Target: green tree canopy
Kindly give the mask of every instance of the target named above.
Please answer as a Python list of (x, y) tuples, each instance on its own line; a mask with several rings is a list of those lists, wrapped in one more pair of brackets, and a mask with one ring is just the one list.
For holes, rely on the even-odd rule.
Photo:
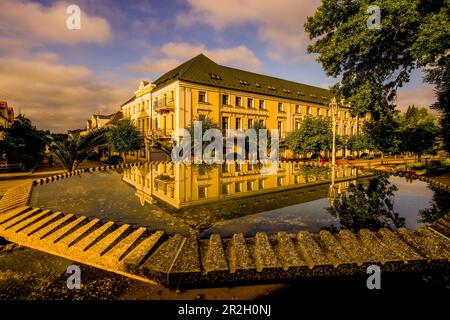
[(300, 127), (288, 136), (285, 143), (288, 148), (294, 152), (299, 154), (304, 153), (311, 153), (316, 154), (326, 150), (331, 150), (332, 146), (332, 133), (330, 120), (326, 118), (307, 116), (301, 123)]
[(14, 120), (11, 127), (3, 129), (4, 135), (4, 139), (0, 141), (0, 150), (3, 152), (0, 156), (4, 156), (9, 163), (23, 163), (26, 169), (32, 168), (42, 157), (43, 152), (45, 148), (45, 143), (42, 139), (44, 132), (36, 129), (30, 120), (20, 113)]
[(406, 152), (411, 152), (417, 154), (420, 160), (421, 155), (424, 153), (433, 151), (435, 140), (438, 130), (435, 117), (432, 115), (424, 108), (419, 109), (414, 106), (410, 106), (405, 114), (400, 116), (398, 121), (399, 125), (401, 144), (401, 151)]
[[(309, 53), (318, 53), (318, 59), (327, 75), (340, 78), (341, 82), (333, 87), (334, 91), (352, 103), (354, 113), (363, 114), (369, 110), (377, 120), (382, 114), (392, 111), (397, 89), (410, 80), (410, 71), (433, 64), (450, 49), (449, 0), (324, 0), (313, 16), (308, 17), (305, 28), (313, 42), (308, 48)], [(381, 29), (369, 29), (366, 24), (369, 17), (367, 10), (370, 5), (377, 5), (381, 10)], [(438, 70), (428, 81), (432, 83), (445, 85), (447, 89), (438, 92), (448, 92), (448, 80), (445, 84)], [(440, 105), (448, 106), (443, 99)], [(448, 62), (447, 65), (447, 80), (448, 78)], [(439, 71), (442, 67), (437, 66)]]
[(107, 133), (107, 129), (100, 129), (91, 132), (85, 136), (81, 136), (79, 132), (71, 133), (67, 135), (49, 135), (44, 138), (50, 150), (60, 161), (66, 170), (70, 172), (74, 170), (87, 158), (88, 154), (96, 148), (106, 146), (108, 142)]
[(383, 227), (402, 227), (405, 223), (405, 219), (401, 217), (394, 209), (394, 192), (399, 189), (396, 186), (389, 183), (387, 175), (382, 175), (370, 180), (367, 186), (359, 182), (357, 185), (351, 184), (347, 192), (342, 194), (336, 201), (333, 206), (327, 209), (333, 216), (338, 217), (341, 226), (355, 232), (359, 231), (362, 228), (367, 228), (375, 231)]
[(381, 119), (369, 121), (365, 123), (363, 129), (364, 134), (367, 140), (368, 149), (381, 151), (383, 154), (388, 153), (395, 154), (400, 152), (401, 137), (400, 136), (398, 118), (396, 115), (382, 115)]
[(369, 150), (373, 149), (369, 142), (367, 136), (364, 134), (356, 134), (358, 135), (353, 135), (349, 136), (346, 142), (346, 147), (351, 151), (355, 151)]
[(124, 154), (124, 157), (126, 161), (125, 153), (127, 152), (140, 150), (144, 145), (144, 139), (142, 135), (133, 123), (130, 120), (126, 119), (120, 121), (116, 127), (112, 128), (109, 137), (109, 142), (110, 148), (114, 151)]

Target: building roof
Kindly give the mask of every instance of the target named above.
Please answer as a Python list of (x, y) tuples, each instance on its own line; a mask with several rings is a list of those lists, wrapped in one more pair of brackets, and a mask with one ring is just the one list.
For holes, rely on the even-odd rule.
[[(157, 90), (174, 81), (179, 80), (229, 89), (230, 89), (285, 98), (322, 104), (328, 104), (333, 94), (329, 90), (304, 84), (264, 75), (224, 66), (218, 64), (202, 54), (198, 55), (161, 76), (154, 82), (155, 88), (152, 90)], [(124, 104), (132, 101), (132, 98)]]

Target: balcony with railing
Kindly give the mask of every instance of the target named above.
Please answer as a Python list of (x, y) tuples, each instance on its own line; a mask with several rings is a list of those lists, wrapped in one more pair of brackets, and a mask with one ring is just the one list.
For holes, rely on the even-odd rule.
[(158, 139), (171, 139), (172, 134), (174, 133), (174, 129), (150, 129), (152, 130), (148, 130), (147, 135), (149, 138)]
[(170, 99), (161, 99), (163, 100), (158, 100), (153, 102), (153, 109), (157, 112), (167, 112), (173, 110), (174, 110), (175, 105), (175, 101)]

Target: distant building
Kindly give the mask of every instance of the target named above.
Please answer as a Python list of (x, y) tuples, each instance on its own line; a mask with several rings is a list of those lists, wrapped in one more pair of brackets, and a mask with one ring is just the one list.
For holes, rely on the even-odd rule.
[(99, 129), (103, 127), (110, 127), (115, 126), (118, 122), (123, 116), (121, 111), (119, 111), (109, 115), (105, 115), (93, 114), (91, 118), (87, 122), (87, 124), (86, 131), (89, 132), (93, 130)]
[(6, 101), (0, 101), (0, 127), (7, 128), (11, 127), (12, 124), (14, 120), (14, 111), (12, 107), (8, 107), (8, 105)]

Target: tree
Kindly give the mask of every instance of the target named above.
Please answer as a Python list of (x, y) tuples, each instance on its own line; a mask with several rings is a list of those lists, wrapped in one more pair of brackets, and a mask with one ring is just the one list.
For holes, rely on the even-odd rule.
[[(308, 48), (308, 52), (318, 54), (318, 59), (328, 76), (342, 78), (333, 88), (336, 94), (341, 95), (352, 103), (354, 113), (363, 114), (369, 110), (377, 120), (383, 114), (389, 114), (393, 109), (397, 89), (409, 80), (411, 70), (432, 65), (447, 53), (450, 46), (449, 25), (450, 16), (448, 0), (324, 0), (313, 16), (308, 17), (305, 28), (313, 42)], [(448, 93), (448, 60), (444, 72), (438, 71), (425, 80), (437, 85), (438, 95)], [(371, 19), (367, 12), (370, 5), (377, 5), (381, 10), (381, 29), (368, 28), (366, 22)], [(438, 102), (437, 108), (448, 108), (448, 94)], [(437, 70), (443, 70), (442, 66)]]
[(87, 158), (88, 154), (96, 148), (105, 146), (108, 144), (107, 129), (98, 129), (100, 130), (93, 131), (84, 136), (82, 136), (77, 132), (62, 136), (62, 135), (57, 136), (49, 135), (44, 138), (50, 150), (60, 161), (66, 170), (70, 172), (74, 170)]
[(290, 150), (296, 153), (308, 153), (319, 154), (323, 151), (330, 151), (332, 147), (332, 138), (331, 123), (329, 119), (318, 117), (307, 116), (301, 123), (300, 127), (288, 136), (285, 143)]
[(4, 139), (0, 141), (0, 150), (2, 150), (3, 155), (9, 163), (22, 163), (27, 170), (35, 166), (38, 161), (42, 159), (42, 155), (45, 148), (45, 142), (41, 139), (44, 135), (43, 131), (37, 130), (30, 120), (20, 113), (14, 120), (11, 127), (3, 129), (4, 133)]
[(415, 153), (420, 161), (423, 153), (430, 152), (432, 151), (435, 143), (435, 139), (438, 131), (437, 125), (435, 123), (436, 121), (434, 116), (428, 113), (428, 111), (424, 108), (419, 109), (414, 106), (410, 106), (405, 114), (399, 117), (399, 122), (400, 138), (401, 142), (400, 147), (402, 152), (410, 152)]
[(386, 153), (396, 154), (400, 151), (400, 146), (401, 142), (400, 138), (398, 118), (393, 115), (384, 115), (378, 120), (373, 120), (365, 123), (363, 129), (364, 135), (366, 136), (368, 149), (373, 150), (378, 150), (382, 153), (382, 157)]
[(144, 145), (144, 139), (142, 135), (133, 123), (130, 120), (126, 119), (120, 121), (116, 127), (112, 128), (109, 137), (109, 144), (111, 149), (116, 152), (122, 153), (126, 163), (126, 152), (135, 151), (140, 150)]
[(352, 135), (347, 139), (346, 144), (347, 149), (353, 152), (359, 152), (365, 150), (369, 150), (372, 148), (368, 141), (368, 140), (365, 134), (355, 134), (357, 135)]
[(444, 149), (448, 152), (450, 152), (450, 57), (448, 52), (445, 56), (441, 57), (426, 70), (426, 75), (425, 79), (426, 81), (435, 85), (435, 93), (438, 100), (431, 107), (441, 113), (440, 122), (441, 131), (440, 134), (442, 136), (444, 144)]
[(387, 175), (380, 175), (379, 177), (371, 179), (366, 187), (359, 182), (357, 185), (351, 184), (347, 192), (342, 194), (336, 201), (333, 206), (327, 209), (333, 216), (338, 217), (341, 226), (355, 232), (359, 231), (362, 228), (367, 228), (375, 231), (383, 227), (404, 227), (405, 221), (394, 209), (394, 191), (399, 190), (396, 186), (389, 183)]

